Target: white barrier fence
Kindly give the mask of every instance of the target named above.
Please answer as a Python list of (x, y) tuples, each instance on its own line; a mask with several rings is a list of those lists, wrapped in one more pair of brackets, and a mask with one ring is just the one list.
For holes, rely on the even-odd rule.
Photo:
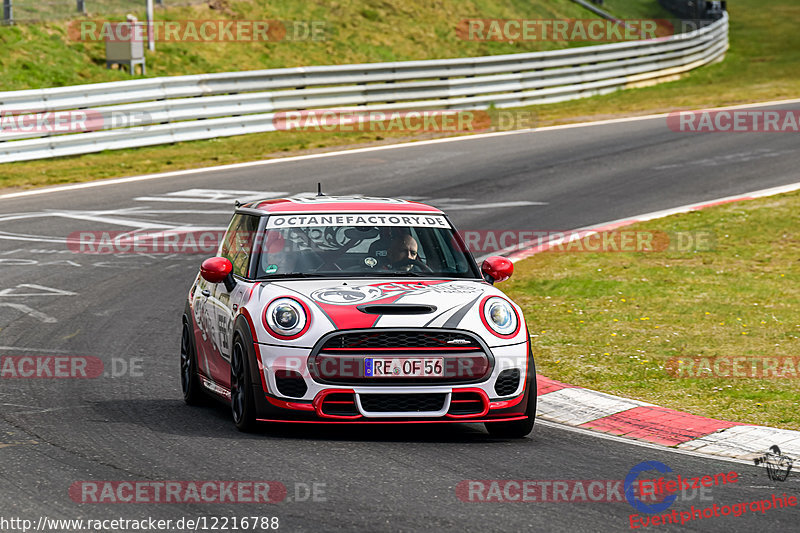
[[(365, 110), (375, 109), (454, 110), (504, 108), (563, 101), (616, 91), (630, 86), (665, 79), (720, 59), (728, 48), (728, 15), (702, 29), (661, 39), (624, 42), (535, 53), (437, 60), (308, 67), (169, 77), (24, 91), (0, 92), (0, 114), (34, 113), (39, 121), (53, 120), (52, 111), (84, 110), (93, 125), (87, 133), (58, 132), (52, 128), (32, 126), (6, 128), (0, 119), (0, 162), (31, 160), (276, 130), (275, 113), (308, 109)], [(136, 124), (131, 124), (130, 117), (136, 117)], [(112, 117), (128, 117), (116, 121)]]

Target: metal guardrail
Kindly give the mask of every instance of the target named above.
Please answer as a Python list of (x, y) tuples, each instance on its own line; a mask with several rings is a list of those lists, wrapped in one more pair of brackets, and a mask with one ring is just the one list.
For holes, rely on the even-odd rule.
[(77, 133), (57, 134), (0, 130), (0, 162), (31, 160), (276, 130), (273, 120), (277, 112), (313, 109), (389, 110), (394, 109), (478, 109), (515, 107), (568, 100), (612, 92), (619, 89), (674, 76), (720, 59), (728, 48), (728, 14), (705, 28), (661, 39), (617, 43), (521, 54), (437, 60), (306, 67), (157, 78), (24, 91), (0, 92), (0, 113), (45, 112), (81, 109), (108, 116), (114, 113), (139, 115), (143, 120), (136, 126)]

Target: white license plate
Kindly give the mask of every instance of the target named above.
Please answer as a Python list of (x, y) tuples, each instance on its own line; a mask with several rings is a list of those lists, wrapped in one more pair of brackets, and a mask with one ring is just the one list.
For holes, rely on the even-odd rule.
[(444, 377), (444, 362), (443, 358), (365, 358), (365, 377), (393, 377), (397, 378), (406, 377)]

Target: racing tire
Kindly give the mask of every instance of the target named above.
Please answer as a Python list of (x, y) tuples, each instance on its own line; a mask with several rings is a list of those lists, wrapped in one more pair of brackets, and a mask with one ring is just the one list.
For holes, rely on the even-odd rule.
[(491, 436), (502, 438), (524, 438), (532, 432), (535, 421), (537, 405), (537, 387), (535, 366), (533, 360), (532, 353), (529, 348), (529, 367), (531, 370), (528, 374), (528, 397), (526, 415), (525, 419), (505, 422), (489, 422), (483, 424)]
[(242, 335), (237, 332), (234, 336), (234, 340), (231, 355), (231, 411), (235, 426), (242, 432), (251, 432), (256, 426), (256, 412), (253, 387), (252, 383), (249, 360), (252, 356), (251, 351), (243, 339)]
[(194, 344), (193, 333), (185, 317), (184, 316), (182, 331), (180, 353), (180, 362), (181, 368), (180, 373), (182, 390), (184, 402), (188, 405), (200, 405), (204, 403), (206, 398), (198, 378), (197, 369), (197, 362)]

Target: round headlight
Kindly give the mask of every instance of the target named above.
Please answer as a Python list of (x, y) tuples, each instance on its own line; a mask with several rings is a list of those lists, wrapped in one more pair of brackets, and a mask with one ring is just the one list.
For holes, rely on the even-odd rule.
[(291, 331), (299, 322), (299, 317), (297, 311), (291, 304), (284, 303), (274, 307), (272, 314), (273, 319), (278, 328), (287, 331)]
[(267, 326), (272, 332), (280, 337), (289, 337), (298, 336), (307, 330), (307, 315), (303, 305), (296, 301), (290, 298), (279, 298), (270, 303), (264, 314), (265, 321)]
[(518, 330), (518, 319), (515, 311), (509, 302), (499, 297), (490, 297), (485, 302), (483, 306), (483, 313), (486, 324), (495, 332), (501, 335), (512, 335)]

